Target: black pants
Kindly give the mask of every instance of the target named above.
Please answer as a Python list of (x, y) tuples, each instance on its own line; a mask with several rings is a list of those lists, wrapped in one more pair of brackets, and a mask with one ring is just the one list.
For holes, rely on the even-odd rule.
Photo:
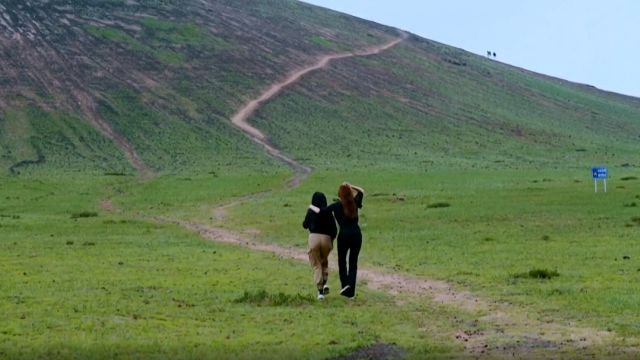
[[(338, 251), (338, 258), (339, 274), (342, 287), (343, 288), (348, 285), (352, 287), (351, 291), (355, 293), (357, 270), (357, 265), (359, 253), (362, 245), (362, 235), (359, 229), (356, 231), (340, 232), (337, 239)], [(349, 257), (347, 268), (347, 252)]]

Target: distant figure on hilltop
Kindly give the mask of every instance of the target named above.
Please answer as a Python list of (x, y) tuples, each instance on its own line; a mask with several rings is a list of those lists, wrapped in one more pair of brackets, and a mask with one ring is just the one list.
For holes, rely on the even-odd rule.
[(496, 56), (496, 53), (489, 50), (487, 50), (487, 57), (492, 58), (490, 57), (496, 58), (497, 54)]

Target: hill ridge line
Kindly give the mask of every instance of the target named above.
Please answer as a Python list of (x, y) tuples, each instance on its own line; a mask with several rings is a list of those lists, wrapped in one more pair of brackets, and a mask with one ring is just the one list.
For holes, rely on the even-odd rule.
[(287, 87), (301, 80), (302, 77), (312, 72), (326, 67), (331, 61), (353, 57), (366, 56), (378, 54), (393, 47), (407, 38), (407, 34), (402, 32), (402, 36), (393, 39), (385, 43), (354, 51), (325, 55), (321, 56), (316, 62), (311, 65), (295, 71), (291, 73), (283, 80), (272, 85), (264, 91), (257, 97), (244, 104), (231, 118), (232, 124), (241, 130), (253, 141), (262, 146), (266, 153), (287, 165), (294, 170), (295, 175), (288, 183), (289, 187), (297, 187), (311, 172), (311, 168), (301, 164), (281, 152), (276, 146), (269, 142), (267, 137), (261, 131), (250, 124), (248, 120), (263, 103), (275, 97), (283, 91)]

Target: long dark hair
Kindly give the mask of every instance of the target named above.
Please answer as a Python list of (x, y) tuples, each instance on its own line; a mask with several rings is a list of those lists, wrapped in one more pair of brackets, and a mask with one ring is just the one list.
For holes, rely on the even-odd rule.
[(346, 218), (351, 219), (355, 219), (357, 216), (357, 209), (352, 190), (350, 186), (346, 185), (340, 185), (338, 195), (342, 204), (344, 212)]

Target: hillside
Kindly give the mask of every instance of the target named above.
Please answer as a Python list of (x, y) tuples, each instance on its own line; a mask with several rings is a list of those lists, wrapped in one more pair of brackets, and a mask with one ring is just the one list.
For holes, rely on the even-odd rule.
[[(123, 1), (26, 1), (7, 1), (0, 5), (0, 115), (0, 171), (7, 173), (61, 169), (66, 171), (125, 172), (226, 171), (232, 169), (273, 169), (283, 166), (265, 154), (228, 120), (243, 105), (273, 83), (329, 54), (356, 50), (389, 41), (401, 35), (394, 29), (296, 1)], [(308, 166), (338, 168), (359, 164), (365, 166), (585, 166), (593, 163), (638, 164), (638, 156), (634, 149), (640, 135), (640, 100), (536, 74), (412, 35), (394, 48), (374, 56), (348, 58), (331, 62), (325, 70), (312, 72), (258, 109), (251, 121), (268, 136), (270, 142)]]

